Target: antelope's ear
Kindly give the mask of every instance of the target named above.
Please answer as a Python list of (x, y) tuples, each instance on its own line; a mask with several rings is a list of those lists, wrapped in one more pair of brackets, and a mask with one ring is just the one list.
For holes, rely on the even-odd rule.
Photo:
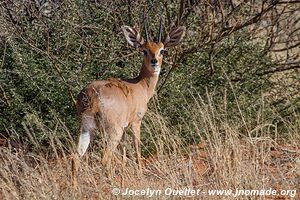
[(144, 40), (141, 36), (139, 32), (133, 28), (132, 28), (128, 26), (124, 25), (121, 27), (125, 37), (128, 43), (132, 46), (136, 48), (140, 47), (144, 44)]
[(163, 43), (164, 43), (164, 47), (166, 48), (167, 47), (173, 47), (179, 44), (182, 40), (185, 34), (186, 30), (187, 29), (183, 26), (178, 26), (180, 27), (175, 27), (171, 29), (171, 30), (167, 35)]

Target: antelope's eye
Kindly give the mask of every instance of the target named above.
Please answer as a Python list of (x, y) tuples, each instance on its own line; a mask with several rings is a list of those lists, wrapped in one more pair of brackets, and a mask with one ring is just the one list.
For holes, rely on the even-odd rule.
[(163, 50), (160, 50), (160, 54), (163, 55), (165, 51), (166, 50), (161, 49)]
[(147, 50), (143, 50), (143, 52), (145, 56), (149, 54), (148, 53)]

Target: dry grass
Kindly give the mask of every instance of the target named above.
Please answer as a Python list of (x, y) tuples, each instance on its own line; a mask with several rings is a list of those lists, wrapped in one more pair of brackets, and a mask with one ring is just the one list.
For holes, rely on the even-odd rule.
[[(113, 171), (113, 177), (109, 179), (100, 163), (101, 153), (92, 149), (81, 162), (78, 177), (78, 188), (72, 187), (71, 168), (71, 157), (65, 152), (53, 159), (46, 159), (46, 155), (37, 155), (7, 147), (0, 147), (0, 160), (1, 164), (0, 173), (1, 180), (0, 185), (1, 190), (0, 199), (118, 199), (122, 198), (129, 199), (146, 199), (146, 196), (114, 196), (111, 191), (115, 187), (119, 188), (163, 190), (167, 188), (184, 188), (199, 189), (207, 193), (189, 198), (194, 199), (233, 199), (233, 196), (211, 196), (206, 192), (210, 189), (260, 189), (266, 189), (273, 188), (279, 191), (283, 189), (298, 190), (296, 196), (292, 199), (299, 199), (300, 171), (300, 156), (299, 121), (287, 124), (289, 132), (284, 134), (285, 139), (278, 137), (284, 133), (276, 133), (277, 128), (270, 130), (277, 125), (266, 123), (260, 123), (255, 127), (251, 127), (248, 123), (245, 115), (240, 114), (240, 120), (231, 119), (217, 111), (212, 103), (204, 103), (201, 99), (197, 99), (192, 107), (187, 109), (193, 116), (193, 125), (189, 127), (190, 133), (201, 138), (202, 143), (196, 145), (186, 146), (182, 143), (179, 131), (172, 127), (168, 127), (162, 117), (150, 111), (144, 123), (144, 134), (148, 134), (147, 138), (154, 141), (156, 153), (144, 159), (143, 175), (139, 177), (137, 173), (137, 166), (132, 160), (121, 155), (117, 155)], [(290, 199), (290, 196), (239, 196), (234, 199)], [(53, 142), (50, 147), (54, 152), (63, 151), (58, 142)], [(152, 197), (152, 199), (170, 199), (170, 196), (161, 195)], [(129, 155), (132, 150), (131, 144), (127, 142), (125, 146)], [(173, 196), (173, 198), (186, 199), (186, 196)]]

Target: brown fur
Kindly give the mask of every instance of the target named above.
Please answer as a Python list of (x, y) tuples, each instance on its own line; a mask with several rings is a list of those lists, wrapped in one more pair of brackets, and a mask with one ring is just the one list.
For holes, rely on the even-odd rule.
[(113, 78), (110, 78), (108, 79), (109, 83), (105, 84), (105, 86), (110, 88), (112, 87), (116, 87), (122, 90), (122, 91), (126, 97), (129, 95), (130, 91), (130, 89), (122, 80)]

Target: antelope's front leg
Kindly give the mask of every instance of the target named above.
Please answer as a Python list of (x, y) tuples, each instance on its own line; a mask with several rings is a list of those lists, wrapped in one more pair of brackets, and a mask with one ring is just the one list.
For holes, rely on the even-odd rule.
[(141, 174), (142, 169), (141, 156), (141, 148), (140, 131), (141, 121), (139, 121), (131, 124), (133, 125), (131, 126), (133, 133), (134, 144), (136, 152), (136, 161), (138, 164), (139, 170)]

